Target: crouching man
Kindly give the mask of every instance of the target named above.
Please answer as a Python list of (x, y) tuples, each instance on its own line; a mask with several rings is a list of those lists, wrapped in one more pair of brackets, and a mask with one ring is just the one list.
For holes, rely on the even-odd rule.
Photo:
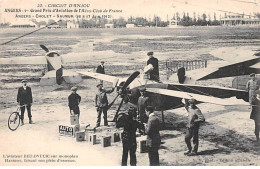
[[(188, 149), (188, 152), (184, 153), (185, 155), (190, 156), (197, 155), (199, 142), (199, 129), (200, 123), (205, 121), (205, 119), (201, 111), (195, 104), (195, 99), (191, 99), (186, 102), (185, 107), (188, 113), (187, 132), (186, 131), (185, 141), (187, 145)], [(194, 146), (192, 151), (191, 140), (193, 137), (193, 142)]]

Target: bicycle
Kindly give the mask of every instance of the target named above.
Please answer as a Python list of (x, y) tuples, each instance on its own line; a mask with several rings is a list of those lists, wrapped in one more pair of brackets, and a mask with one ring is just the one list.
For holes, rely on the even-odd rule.
[(19, 105), (16, 111), (16, 112), (11, 113), (8, 119), (8, 126), (10, 130), (14, 131), (19, 127), (21, 120), (20, 114), (19, 114), (21, 107), (27, 106), (25, 105), (21, 105), (20, 107)]

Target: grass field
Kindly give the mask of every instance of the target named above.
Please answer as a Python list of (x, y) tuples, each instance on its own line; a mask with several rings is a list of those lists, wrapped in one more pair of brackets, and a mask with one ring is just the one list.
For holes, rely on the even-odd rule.
[[(45, 52), (40, 48), (39, 44), (44, 44), (51, 50), (57, 51), (61, 54), (78, 53), (104, 51), (106, 73), (111, 75), (126, 76), (137, 70), (142, 69), (146, 63), (148, 51), (154, 51), (155, 55), (160, 61), (160, 75), (164, 76), (164, 61), (175, 59), (190, 59), (197, 58), (210, 60), (214, 64), (215, 57), (209, 54), (210, 51), (221, 47), (238, 47), (243, 46), (260, 47), (260, 28), (242, 27), (181, 27), (172, 29), (166, 28), (100, 29), (43, 30), (5, 45), (0, 46), (0, 59), (4, 57), (35, 56), (44, 56)], [(63, 137), (59, 136), (57, 129), (58, 125), (69, 123), (69, 113), (67, 97), (70, 93), (70, 86), (40, 86), (38, 82), (45, 65), (30, 65), (30, 59), (27, 65), (0, 65), (0, 88), (1, 92), (0, 99), (0, 132), (2, 136), (0, 143), (0, 157), (4, 154), (73, 154), (79, 156), (76, 163), (53, 163), (53, 165), (120, 165), (122, 150), (121, 143), (113, 143), (111, 147), (103, 148), (99, 145), (91, 145), (85, 142), (76, 142), (75, 138)], [(198, 105), (207, 120), (201, 127), (200, 134), (199, 156), (190, 157), (182, 155), (187, 149), (184, 140), (187, 116), (186, 110), (181, 108), (165, 111), (166, 128), (160, 131), (162, 142), (159, 152), (161, 165), (170, 166), (192, 166), (196, 165), (211, 166), (235, 166), (242, 165), (247, 166), (251, 165), (260, 166), (260, 146), (255, 143), (254, 130), (254, 122), (249, 119), (251, 109), (247, 107), (223, 106), (203, 103)], [(32, 108), (33, 120), (35, 124), (29, 126), (27, 114), (25, 114), (25, 125), (20, 127), (14, 133), (7, 128), (7, 120), (10, 113), (15, 110), (17, 92), (17, 88), (21, 85), (20, 80), (24, 78), (30, 78), (29, 84), (32, 89), (34, 102)], [(96, 113), (94, 99), (96, 92), (96, 85), (100, 80), (84, 78), (82, 83), (77, 84), (82, 100), (80, 104), (80, 123), (83, 129), (86, 124), (96, 125)], [(0, 44), (34, 30), (28, 29), (0, 29)], [(76, 70), (83, 69), (94, 70), (99, 63), (100, 59), (88, 61), (88, 62), (65, 64), (64, 68)], [(221, 86), (230, 85), (233, 78), (223, 78), (210, 80), (202, 82), (206, 85), (217, 85)], [(137, 165), (142, 166), (149, 165), (147, 153), (137, 153)], [(113, 117), (119, 104), (118, 99), (108, 113), (109, 119)], [(102, 126), (97, 133), (99, 142), (103, 132), (107, 131), (106, 127)], [(19, 165), (52, 165), (43, 163), (19, 163)], [(0, 165), (18, 165), (18, 163), (5, 163), (0, 159)], [(107, 95), (110, 102), (117, 93)], [(161, 112), (156, 112), (157, 116), (162, 120)], [(93, 47), (86, 47), (89, 42), (93, 43)], [(122, 110), (127, 109), (124, 103)], [(111, 50), (116, 52), (111, 56)], [(105, 87), (111, 85), (105, 83)], [(115, 127), (111, 125), (113, 132)]]

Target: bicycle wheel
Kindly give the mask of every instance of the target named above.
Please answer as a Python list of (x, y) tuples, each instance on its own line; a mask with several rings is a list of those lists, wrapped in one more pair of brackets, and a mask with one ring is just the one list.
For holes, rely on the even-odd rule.
[(8, 126), (10, 130), (14, 131), (19, 127), (20, 121), (19, 113), (17, 112), (13, 112), (9, 117), (8, 122)]

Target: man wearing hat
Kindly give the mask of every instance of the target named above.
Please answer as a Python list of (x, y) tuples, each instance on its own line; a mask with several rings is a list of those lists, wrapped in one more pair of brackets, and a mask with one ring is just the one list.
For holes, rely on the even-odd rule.
[[(144, 131), (144, 127), (143, 124), (137, 121), (136, 118), (137, 115), (136, 108), (132, 107), (130, 107), (127, 115), (122, 113), (120, 119), (118, 117), (118, 120), (116, 126), (117, 128), (122, 127), (123, 127), (122, 140), (123, 147), (123, 151), (121, 165), (123, 166), (127, 166), (128, 153), (129, 151), (130, 157), (130, 165), (132, 166), (136, 166), (137, 161), (136, 158), (136, 151), (137, 147), (136, 138), (136, 134), (137, 128), (142, 131)], [(121, 119), (125, 119), (123, 120), (119, 120)]]
[(142, 123), (146, 123), (148, 120), (148, 116), (146, 114), (145, 110), (148, 104), (148, 100), (149, 98), (145, 96), (145, 92), (146, 90), (145, 88), (141, 88), (140, 90), (139, 88), (141, 96), (138, 99), (137, 105), (138, 111), (138, 115), (141, 122)]
[[(196, 100), (194, 99), (189, 99), (188, 102), (186, 101), (185, 107), (188, 113), (188, 118), (187, 129), (185, 139), (186, 144), (188, 148), (188, 152), (184, 153), (186, 155), (190, 156), (197, 155), (199, 142), (199, 129), (200, 123), (205, 121), (205, 119), (201, 111), (195, 104)], [(193, 141), (194, 147), (192, 151), (191, 140), (193, 137)]]
[(110, 89), (105, 89), (103, 88), (103, 84), (101, 83), (96, 86), (98, 89), (98, 93), (96, 95), (95, 99), (95, 103), (97, 110), (97, 115), (98, 113), (97, 118), (96, 127), (100, 127), (101, 115), (103, 111), (104, 122), (104, 126), (108, 126), (107, 117), (108, 104), (107, 93), (112, 93), (114, 90), (114, 88), (113, 88), (109, 90)]
[(260, 125), (260, 90), (257, 90), (256, 92), (255, 90), (255, 94), (252, 98), (252, 109), (250, 117), (250, 119), (254, 120), (255, 124), (255, 134), (257, 143), (260, 143), (259, 137)]
[(72, 87), (71, 89), (72, 93), (68, 96), (69, 107), (71, 116), (73, 114), (78, 115), (78, 119), (80, 115), (79, 104), (81, 100), (81, 96), (80, 96), (76, 93), (77, 89), (77, 87)]
[(148, 154), (150, 166), (159, 166), (159, 155), (158, 151), (160, 146), (161, 140), (159, 131), (160, 125), (160, 124), (158, 117), (154, 114), (154, 108), (151, 106), (147, 106), (146, 109), (147, 113), (149, 117), (146, 127), (146, 131), (147, 137), (146, 144), (148, 147)]
[(246, 88), (249, 93), (249, 102), (252, 106), (252, 99), (255, 95), (255, 91), (258, 90), (259, 90), (259, 80), (258, 82), (255, 76), (255, 73), (251, 73), (253, 74), (250, 74), (250, 78), (251, 78), (248, 82), (247, 81)]
[(152, 80), (159, 81), (160, 77), (159, 79), (159, 68), (158, 59), (153, 56), (153, 52), (149, 52), (146, 54), (150, 57), (149, 58), (147, 62), (147, 65), (151, 64), (153, 67), (153, 68), (150, 72), (150, 80)]
[(97, 67), (96, 72), (97, 73), (105, 74), (104, 65), (104, 61), (101, 61), (101, 64)]
[[(96, 72), (97, 73), (105, 74), (104, 63), (104, 61), (101, 61), (101, 64), (97, 67)], [(99, 82), (103, 84), (103, 80), (99, 80), (101, 81)]]
[[(23, 107), (19, 108), (21, 109), (21, 125), (24, 125), (24, 117), (25, 107), (26, 107), (29, 119), (29, 123), (32, 124), (32, 123), (31, 106), (33, 101), (31, 89), (28, 85), (27, 87), (27, 80), (23, 80), (21, 81), (23, 85), (23, 86), (18, 89), (17, 100), (18, 104), (21, 104), (19, 105)], [(26, 106), (23, 106), (24, 105)]]

